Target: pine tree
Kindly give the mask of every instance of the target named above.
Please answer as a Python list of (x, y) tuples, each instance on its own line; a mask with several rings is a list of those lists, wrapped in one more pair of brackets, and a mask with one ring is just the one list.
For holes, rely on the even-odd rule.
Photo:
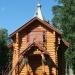
[(75, 0), (58, 0), (58, 2), (59, 4), (53, 7), (52, 11), (53, 11), (54, 16), (52, 21), (54, 26), (60, 30), (63, 34), (63, 38), (69, 42), (70, 44), (70, 48), (69, 46), (68, 51), (67, 49), (65, 53), (65, 57), (67, 64), (68, 65), (72, 66), (72, 67), (74, 71), (75, 74)]

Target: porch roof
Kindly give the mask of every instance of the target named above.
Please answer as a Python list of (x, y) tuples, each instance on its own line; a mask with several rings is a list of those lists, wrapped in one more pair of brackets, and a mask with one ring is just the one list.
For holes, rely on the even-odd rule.
[(38, 48), (43, 54), (49, 55), (49, 52), (45, 49), (39, 44), (35, 42), (31, 43), (33, 44), (28, 45), (28, 47), (20, 54), (23, 55), (28, 51), (32, 48), (30, 47), (34, 47), (34, 46)]

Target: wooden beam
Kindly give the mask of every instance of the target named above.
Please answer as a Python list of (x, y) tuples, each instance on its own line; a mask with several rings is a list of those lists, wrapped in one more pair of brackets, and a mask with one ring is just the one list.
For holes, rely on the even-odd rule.
[(42, 61), (42, 71), (44, 74), (45, 70), (45, 65), (43, 61), (43, 58), (45, 58), (43, 53), (42, 55), (41, 53)]
[(19, 33), (17, 31), (16, 36), (16, 43), (19, 44)]

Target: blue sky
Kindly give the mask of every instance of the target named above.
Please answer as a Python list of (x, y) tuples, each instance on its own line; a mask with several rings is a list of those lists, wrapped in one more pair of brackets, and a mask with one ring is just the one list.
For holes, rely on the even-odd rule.
[[(36, 6), (35, 8), (36, 4), (36, 0), (0, 0), (0, 28), (6, 28), (7, 29), (9, 34), (10, 34), (14, 31), (20, 27), (25, 23), (27, 22), (34, 17), (35, 10)], [(50, 22), (53, 16), (52, 11), (52, 7), (58, 3), (54, 0), (41, 0), (42, 10), (43, 16), (47, 19), (45, 20), (50, 20)]]

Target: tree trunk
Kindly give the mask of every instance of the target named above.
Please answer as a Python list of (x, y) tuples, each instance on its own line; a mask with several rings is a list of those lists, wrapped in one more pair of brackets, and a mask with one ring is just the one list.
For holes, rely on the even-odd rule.
[(74, 75), (73, 72), (71, 65), (70, 67), (69, 65), (69, 75)]

